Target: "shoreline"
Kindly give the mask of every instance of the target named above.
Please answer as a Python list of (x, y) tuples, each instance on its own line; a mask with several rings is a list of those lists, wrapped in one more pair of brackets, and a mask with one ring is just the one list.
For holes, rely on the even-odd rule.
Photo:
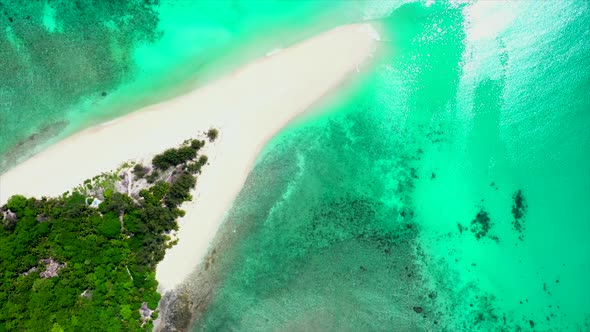
[(221, 134), (213, 144), (207, 144), (203, 153), (209, 156), (209, 163), (198, 178), (193, 200), (182, 205), (187, 214), (179, 220), (178, 243), (168, 250), (156, 270), (160, 293), (175, 288), (191, 273), (205, 255), (216, 232), (244, 183), (258, 155), (268, 140), (292, 120), (334, 91), (365, 64), (377, 49), (378, 33), (371, 24), (352, 24), (338, 27), (244, 65), (225, 76), (180, 96), (81, 131), (61, 141), (4, 173), (0, 177), (0, 204), (4, 204), (9, 197), (15, 194), (30, 196), (56, 196), (70, 190), (88, 178), (113, 169), (130, 160), (144, 160), (169, 148), (177, 146), (186, 139), (192, 138), (212, 127), (217, 128)]

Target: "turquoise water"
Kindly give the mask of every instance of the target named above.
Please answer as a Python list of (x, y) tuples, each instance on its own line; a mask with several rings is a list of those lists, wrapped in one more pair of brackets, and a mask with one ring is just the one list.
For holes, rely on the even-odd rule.
[[(277, 47), (285, 47), (330, 25), (333, 7), (330, 2), (302, 1), (298, 2), (274, 0), (264, 1), (214, 1), (136, 0), (99, 4), (94, 1), (84, 0), (73, 2), (64, 0), (26, 2), (11, 0), (0, 2), (0, 153), (0, 172), (40, 150), (86, 127), (112, 119), (146, 105), (172, 97), (202, 84), (244, 62), (261, 56)], [(311, 28), (301, 31), (298, 24), (303, 16)], [(260, 34), (264, 31), (273, 31), (273, 34)]]
[[(586, 1), (443, 2), (343, 1), (163, 1), (152, 6), (106, 7), (82, 18), (107, 26), (80, 24), (70, 7), (30, 5), (34, 25), (0, 19), (5, 35), (0, 41), (2, 65), (0, 87), (0, 151), (8, 165), (18, 155), (39, 149), (72, 132), (200, 84), (245, 61), (338, 24), (371, 20), (381, 25), (385, 34), (380, 55), (366, 76), (358, 79), (358, 86), (321, 109), (322, 116), (312, 116), (284, 130), (266, 146), (222, 229), (207, 284), (191, 284), (208, 296), (196, 299), (194, 330), (479, 331), (590, 331), (590, 136), (590, 3)], [(66, 64), (58, 55), (76, 45)], [(123, 20), (123, 12), (135, 13), (136, 20)]]
[(590, 82), (590, 9), (587, 2), (532, 2), (496, 3), (482, 2), (461, 5), (412, 3), (400, 6), (379, 20), (389, 36), (385, 46), (390, 52), (382, 56), (360, 89), (332, 107), (331, 113), (288, 129), (267, 146), (228, 218), (225, 229), (231, 248), (215, 256), (219, 268), (207, 307), (199, 309), (194, 330), (319, 330), (352, 331), (388, 330), (401, 331), (589, 331), (590, 215), (590, 100), (587, 95)]

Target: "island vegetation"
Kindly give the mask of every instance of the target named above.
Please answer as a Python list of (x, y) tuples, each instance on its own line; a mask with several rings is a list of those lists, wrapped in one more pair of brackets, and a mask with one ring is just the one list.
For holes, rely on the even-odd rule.
[(214, 128), (210, 128), (206, 134), (210, 141), (211, 142), (215, 141), (216, 140), (219, 134), (218, 130)]
[(167, 150), (153, 158), (150, 166), (131, 162), (110, 173), (105, 173), (88, 180), (73, 190), (58, 197), (29, 198), (18, 195), (12, 196), (0, 210), (0, 307), (0, 331), (147, 331), (152, 329), (152, 320), (158, 316), (156, 310), (160, 298), (155, 277), (155, 266), (164, 256), (165, 250), (175, 243), (170, 233), (178, 229), (177, 218), (184, 215), (181, 204), (192, 199), (190, 191), (196, 185), (196, 177), (207, 162), (207, 156), (197, 154), (206, 142), (197, 139), (185, 141), (180, 147)]

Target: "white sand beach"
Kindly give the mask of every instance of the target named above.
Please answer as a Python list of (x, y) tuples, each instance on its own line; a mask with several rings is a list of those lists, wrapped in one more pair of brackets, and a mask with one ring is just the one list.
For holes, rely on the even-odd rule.
[(12, 194), (32, 196), (55, 196), (67, 191), (91, 177), (116, 168), (125, 161), (147, 158), (168, 148), (178, 146), (181, 142), (213, 127), (218, 128), (221, 133), (216, 142), (205, 149), (210, 161), (198, 179), (194, 200), (182, 206), (188, 213), (179, 221), (178, 244), (168, 251), (156, 270), (161, 291), (175, 287), (192, 271), (206, 253), (211, 240), (243, 184), (258, 154), (266, 142), (292, 119), (304, 111), (357, 72), (359, 67), (367, 63), (377, 46), (378, 35), (371, 25), (359, 24), (339, 27), (245, 65), (236, 71), (182, 96), (142, 109), (110, 122), (84, 130), (52, 146), (0, 176), (0, 204), (4, 204)]

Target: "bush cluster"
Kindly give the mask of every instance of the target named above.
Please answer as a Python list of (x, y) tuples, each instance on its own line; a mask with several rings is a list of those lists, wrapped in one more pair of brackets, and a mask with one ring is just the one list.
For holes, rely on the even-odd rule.
[(148, 174), (150, 170), (146, 167), (140, 164), (136, 164), (133, 169), (132, 172), (134, 175), (136, 180), (143, 178)]
[(210, 128), (206, 134), (210, 141), (211, 142), (212, 142), (218, 137), (219, 133), (217, 129), (213, 128)]
[(197, 154), (197, 150), (196, 150), (191, 146), (183, 146), (185, 147), (175, 148), (169, 149), (162, 153), (157, 155), (153, 158), (152, 163), (153, 167), (158, 170), (166, 170), (171, 167), (177, 166), (195, 158)]

